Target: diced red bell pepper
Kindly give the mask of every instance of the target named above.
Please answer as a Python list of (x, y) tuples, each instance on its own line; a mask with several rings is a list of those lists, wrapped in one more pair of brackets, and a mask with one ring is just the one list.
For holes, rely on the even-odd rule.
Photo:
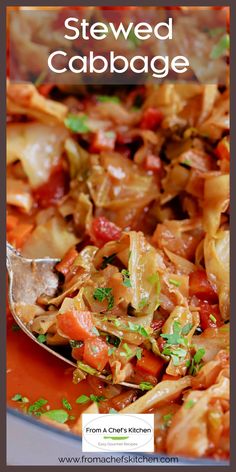
[(151, 154), (147, 155), (144, 161), (143, 165), (146, 170), (158, 173), (161, 171), (162, 167), (161, 159), (157, 156), (155, 156)]
[(80, 346), (82, 347), (78, 347), (72, 348), (72, 354), (71, 354), (74, 359), (77, 360), (82, 360), (83, 358), (84, 349), (84, 345)]
[(217, 303), (218, 301), (218, 296), (216, 292), (209, 281), (206, 272), (203, 270), (198, 270), (191, 272), (189, 276), (189, 294), (190, 296), (194, 296), (194, 295), (201, 300), (205, 300), (210, 302), (213, 303)]
[(33, 191), (33, 195), (35, 199), (41, 208), (46, 208), (51, 205), (55, 205), (69, 190), (69, 176), (68, 172), (64, 170), (63, 166), (60, 164), (53, 168), (50, 176), (48, 181), (37, 188)]
[(136, 367), (137, 370), (142, 371), (149, 374), (154, 376), (157, 377), (161, 370), (164, 364), (164, 362), (162, 358), (156, 356), (151, 352), (145, 349), (143, 349), (141, 359), (137, 360)]
[(115, 146), (116, 136), (116, 134), (112, 131), (98, 131), (98, 132), (94, 134), (92, 140), (90, 148), (90, 152), (94, 153), (104, 151), (113, 151)]
[(230, 160), (230, 151), (229, 136), (226, 136), (218, 143), (216, 148), (215, 151), (218, 158), (222, 160), (227, 159), (225, 160)]
[(121, 235), (121, 229), (111, 222), (106, 218), (102, 216), (99, 217), (95, 218), (94, 218), (92, 222), (90, 236), (93, 242), (99, 247), (101, 247), (108, 242), (111, 241), (120, 239)]
[(85, 340), (88, 338), (96, 336), (97, 335), (93, 332), (94, 324), (93, 326), (92, 316), (90, 312), (86, 311), (78, 311), (74, 310), (68, 311), (64, 313), (57, 314), (57, 321), (59, 330), (66, 336), (70, 339), (77, 340)]
[(201, 302), (199, 303), (200, 311), (200, 316), (201, 328), (204, 330), (208, 328), (216, 328), (222, 326), (224, 323), (221, 316), (218, 305), (213, 305), (206, 302)]
[(85, 340), (84, 346), (83, 361), (90, 366), (97, 369), (97, 370), (102, 371), (106, 365), (109, 359), (108, 354), (108, 346), (101, 338), (97, 337), (96, 338), (92, 338)]
[(156, 130), (161, 123), (161, 122), (163, 118), (163, 113), (159, 110), (155, 108), (151, 108), (151, 107), (145, 110), (140, 124), (140, 128), (143, 129)]

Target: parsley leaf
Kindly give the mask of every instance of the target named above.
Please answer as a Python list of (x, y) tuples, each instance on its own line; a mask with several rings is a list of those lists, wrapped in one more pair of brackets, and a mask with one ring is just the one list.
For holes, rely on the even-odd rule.
[(127, 287), (132, 287), (130, 279), (130, 274), (128, 270), (124, 269), (121, 272), (121, 273), (123, 277), (123, 285)]
[(88, 128), (87, 121), (88, 117), (85, 115), (81, 115), (69, 114), (65, 119), (64, 124), (65, 122), (65, 126), (75, 133), (85, 133), (89, 131), (89, 126)]
[(63, 409), (59, 409), (57, 410), (50, 410), (46, 412), (42, 413), (42, 415), (40, 416), (46, 417), (57, 422), (62, 424), (66, 422), (67, 421), (69, 417), (68, 413), (64, 410)]
[[(31, 413), (36, 414), (37, 411), (39, 414), (39, 410), (41, 410), (43, 406), (47, 404), (49, 402), (46, 399), (42, 398), (40, 398), (31, 405), (29, 407), (28, 412)], [(40, 413), (41, 415), (41, 412)]]
[(72, 410), (72, 406), (71, 405), (66, 398), (63, 398), (62, 401), (63, 406), (68, 410)]
[(134, 355), (132, 350), (127, 343), (124, 343), (122, 347), (125, 350), (120, 352), (120, 356), (127, 357), (128, 359)]
[(42, 334), (41, 334), (37, 337), (37, 341), (40, 343), (42, 343), (46, 342), (46, 335)]
[(175, 321), (174, 320), (173, 327), (173, 333), (171, 334), (161, 334), (160, 336), (164, 339), (170, 344), (173, 345), (184, 344), (184, 340), (182, 336), (181, 338), (181, 326), (179, 322)]
[(143, 349), (139, 347), (136, 349), (136, 356), (138, 360), (141, 360), (142, 356), (142, 353)]
[(225, 34), (225, 36), (224, 34), (216, 45), (215, 44), (211, 52), (210, 57), (212, 59), (217, 59), (225, 55), (230, 46), (230, 39), (229, 34)]
[(100, 403), (98, 402), (103, 401), (106, 399), (104, 396), (97, 396), (93, 394), (90, 395), (90, 400), (96, 403)]
[(115, 96), (114, 96), (101, 95), (97, 96), (98, 101), (102, 103), (111, 102), (116, 103), (120, 103), (120, 101), (119, 97)]
[(172, 419), (173, 415), (174, 414), (170, 413), (163, 416), (164, 425), (163, 423), (164, 428), (166, 428), (170, 426), (170, 423)]
[(144, 381), (140, 383), (139, 386), (142, 391), (149, 390), (151, 390), (154, 386), (149, 382), (144, 382)]
[(186, 365), (189, 369), (189, 374), (195, 376), (199, 371), (203, 365), (203, 363), (201, 363), (201, 361), (205, 353), (205, 349), (201, 348), (195, 353), (195, 354), (191, 361), (187, 361)]
[(76, 403), (81, 404), (87, 403), (90, 399), (90, 397), (87, 397), (89, 396), (82, 394), (84, 395), (82, 395), (75, 400)]
[(118, 253), (114, 253), (109, 256), (103, 256), (103, 261), (100, 267), (101, 269), (105, 269), (108, 265), (108, 264), (112, 264), (113, 263), (115, 258), (117, 254)]
[(193, 324), (191, 323), (187, 323), (182, 329), (181, 334), (184, 335), (188, 335), (192, 328), (193, 328)]
[(192, 399), (188, 400), (188, 401), (184, 403), (184, 407), (185, 409), (189, 409), (193, 407), (195, 403), (196, 402)]
[(30, 400), (26, 397), (22, 396), (23, 395), (16, 393), (18, 394), (16, 394), (10, 399), (13, 401), (21, 402), (24, 403), (28, 403), (29, 401)]
[(113, 308), (114, 304), (114, 297), (112, 293), (112, 288), (97, 288), (94, 292), (93, 296), (94, 298), (95, 299), (101, 302), (102, 302), (106, 299), (107, 299), (108, 305), (108, 310), (110, 310)]
[(175, 279), (171, 279), (170, 277), (169, 281), (171, 284), (177, 287), (179, 287), (181, 284), (181, 282)]

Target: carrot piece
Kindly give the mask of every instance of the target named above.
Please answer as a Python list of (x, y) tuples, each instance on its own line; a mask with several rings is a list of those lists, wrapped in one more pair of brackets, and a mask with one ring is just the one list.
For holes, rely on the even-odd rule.
[(8, 233), (8, 239), (9, 243), (10, 243), (18, 249), (20, 249), (23, 245), (27, 239), (29, 235), (33, 229), (34, 225), (33, 224), (25, 223), (21, 223), (13, 229)]
[(84, 350), (83, 359), (85, 363), (99, 370), (100, 371), (102, 371), (107, 363), (109, 358), (108, 355), (108, 348), (107, 344), (100, 338), (99, 337), (91, 339), (93, 338), (86, 339), (84, 345)]
[(75, 247), (73, 245), (73, 247), (69, 249), (66, 253), (63, 258), (56, 266), (57, 271), (61, 272), (64, 276), (67, 275), (68, 271), (69, 271), (70, 267), (73, 263), (78, 255), (78, 253)]
[(151, 352), (145, 349), (143, 349), (141, 359), (137, 361), (136, 368), (137, 370), (142, 371), (149, 374), (154, 376), (157, 377), (161, 370), (164, 364), (164, 360), (156, 356)]
[(76, 340), (84, 340), (88, 338), (97, 335), (93, 331), (94, 324), (93, 326), (92, 316), (90, 312), (73, 310), (57, 315), (57, 321), (59, 330), (66, 336), (71, 339)]
[(16, 226), (19, 220), (18, 217), (17, 217), (13, 215), (9, 215), (7, 214), (6, 224), (7, 228), (7, 231), (9, 231), (13, 230)]

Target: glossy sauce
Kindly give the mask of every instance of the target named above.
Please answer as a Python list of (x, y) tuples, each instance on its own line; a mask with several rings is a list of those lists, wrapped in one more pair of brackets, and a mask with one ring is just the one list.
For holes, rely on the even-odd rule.
[(11, 401), (11, 398), (17, 393), (27, 397), (30, 401), (30, 404), (41, 398), (48, 400), (49, 409), (63, 409), (62, 399), (65, 398), (71, 403), (72, 409), (69, 413), (77, 418), (88, 405), (79, 405), (75, 403), (76, 398), (83, 393), (89, 395), (92, 391), (88, 384), (84, 381), (76, 385), (72, 381), (73, 368), (58, 359), (39, 346), (20, 330), (16, 331), (12, 330), (13, 321), (9, 313), (7, 325), (7, 401), (8, 405), (21, 411), (22, 407), (20, 402)]

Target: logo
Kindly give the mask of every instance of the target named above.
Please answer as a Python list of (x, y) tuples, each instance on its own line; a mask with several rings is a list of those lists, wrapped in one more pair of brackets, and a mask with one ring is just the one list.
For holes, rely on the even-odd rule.
[(125, 415), (121, 414), (108, 414), (104, 415), (100, 414), (82, 414), (82, 452), (89, 452), (104, 451), (109, 452), (113, 451), (120, 452), (130, 452), (134, 451), (145, 452), (154, 452), (154, 414), (130, 414)]

